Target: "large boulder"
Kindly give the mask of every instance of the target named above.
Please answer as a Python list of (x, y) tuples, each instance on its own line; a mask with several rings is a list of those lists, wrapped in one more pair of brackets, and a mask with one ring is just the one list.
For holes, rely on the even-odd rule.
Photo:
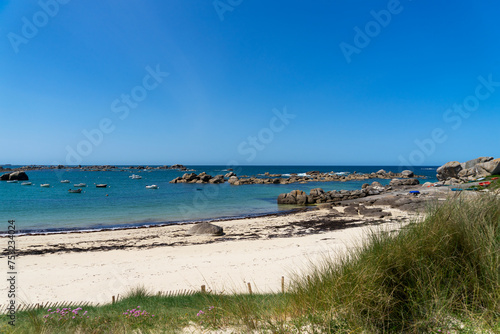
[(278, 196), (277, 203), (280, 204), (288, 204), (293, 205), (297, 204), (297, 200), (295, 196), (293, 196), (289, 193), (283, 193)]
[(437, 179), (441, 181), (446, 180), (452, 178), (458, 178), (458, 176), (459, 172), (463, 169), (462, 165), (457, 161), (451, 161), (442, 166), (437, 169)]
[(239, 180), (237, 176), (232, 176), (228, 179), (228, 183), (232, 185), (238, 185)]
[(307, 194), (303, 191), (299, 190), (294, 190), (289, 193), (280, 194), (278, 197), (277, 202), (279, 204), (300, 205), (306, 205), (309, 203)]
[(468, 161), (461, 164), (462, 165), (462, 169), (468, 169), (472, 168), (478, 164), (481, 163), (487, 162), (493, 160), (493, 157), (481, 157), (479, 158), (473, 159)]
[(209, 183), (216, 184), (224, 183), (225, 182), (224, 175), (216, 175), (216, 176), (210, 179), (209, 182)]
[(401, 172), (402, 177), (408, 178), (412, 178), (414, 176), (414, 172), (410, 170), (405, 170)]
[(21, 180), (19, 181), (29, 180), (29, 179), (26, 173), (22, 171), (16, 171), (18, 172), (7, 173), (0, 176), (0, 180)]
[(194, 173), (186, 173), (182, 176), (182, 180), (183, 179), (189, 182), (189, 181), (193, 181), (193, 180), (197, 179), (197, 175)]
[(187, 232), (188, 235), (211, 235), (218, 236), (223, 235), (223, 228), (219, 226), (211, 224), (207, 222), (201, 222), (203, 223), (198, 223), (192, 226)]
[(490, 160), (490, 161), (477, 164), (476, 166), (484, 170), (490, 174), (491, 175), (499, 175), (500, 173), (500, 158), (496, 158), (498, 159)]
[(202, 181), (204, 183), (205, 183), (209, 182), (212, 177), (211, 175), (207, 174), (204, 172), (203, 172), (198, 175), (198, 179)]
[(319, 197), (324, 196), (325, 193), (323, 189), (319, 188), (315, 188), (310, 190), (310, 195), (314, 197)]

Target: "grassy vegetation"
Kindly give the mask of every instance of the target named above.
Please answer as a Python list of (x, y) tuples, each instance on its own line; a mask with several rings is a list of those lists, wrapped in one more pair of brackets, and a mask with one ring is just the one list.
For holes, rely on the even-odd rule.
[[(74, 314), (45, 318), (47, 310), (19, 313), (16, 328), (9, 327), (4, 315), (0, 327), (1, 333), (173, 333), (188, 327), (206, 330), (228, 328), (236, 332), (299, 333), (474, 333), (500, 333), (500, 197), (489, 194), (482, 194), (473, 201), (457, 199), (431, 209), (425, 221), (408, 225), (398, 233), (373, 233), (361, 247), (339, 258), (326, 260), (312, 268), (308, 277), (297, 277), (287, 294), (247, 295), (241, 294), (227, 295), (197, 294), (192, 296), (162, 297), (151, 296), (143, 289), (138, 289), (116, 304), (76, 311), (78, 315), (73, 319)], [(123, 313), (137, 312), (138, 306), (149, 313), (129, 317)]]
[(330, 260), (314, 270), (311, 279), (299, 282), (295, 290), (296, 303), (306, 308), (306, 313), (329, 312), (332, 318), (325, 321), (345, 320), (349, 328), (362, 328), (371, 332), (425, 332), (442, 327), (455, 327), (458, 319), (474, 322), (479, 321), (500, 329), (498, 325), (500, 310), (500, 198), (487, 194), (474, 201), (454, 200), (434, 209), (423, 223), (415, 224), (393, 235), (373, 234), (363, 246), (342, 259), (339, 265)]

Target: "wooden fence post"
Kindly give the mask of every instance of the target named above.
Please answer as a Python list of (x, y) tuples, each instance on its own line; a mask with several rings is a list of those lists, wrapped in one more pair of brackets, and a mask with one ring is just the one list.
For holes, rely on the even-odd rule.
[(248, 283), (248, 286), (249, 294), (252, 295), (252, 292), (251, 283)]
[(284, 276), (282, 276), (281, 279), (281, 288), (283, 295), (285, 292), (285, 285)]
[(205, 285), (202, 285), (201, 288), (201, 293), (204, 293), (202, 294), (206, 293), (206, 289)]

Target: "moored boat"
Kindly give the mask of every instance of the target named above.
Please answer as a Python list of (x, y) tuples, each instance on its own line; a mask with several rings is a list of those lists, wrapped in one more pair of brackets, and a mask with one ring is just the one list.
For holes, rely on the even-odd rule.
[(69, 189), (68, 192), (71, 193), (81, 193), (82, 189)]
[(153, 184), (154, 185), (146, 185), (146, 188), (149, 189), (158, 189), (159, 187), (158, 186)]
[(32, 185), (32, 182), (22, 182), (21, 185)]
[(107, 186), (107, 184), (96, 184), (96, 188), (106, 188)]
[(62, 180), (59, 182), (64, 183), (70, 183), (70, 181), (68, 180)]
[(18, 183), (18, 180), (8, 180), (7, 183)]
[(84, 187), (88, 186), (84, 183), (77, 183), (79, 184), (74, 184), (74, 187)]
[(44, 187), (50, 187), (50, 184), (42, 184), (39, 186)]
[(134, 179), (142, 179), (142, 176), (134, 174), (133, 173), (130, 177), (129, 175), (129, 178)]

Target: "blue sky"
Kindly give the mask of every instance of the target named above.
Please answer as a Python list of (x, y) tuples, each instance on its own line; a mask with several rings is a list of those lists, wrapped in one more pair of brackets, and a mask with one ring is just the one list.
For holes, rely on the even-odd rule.
[(480, 156), (499, 156), (498, 124), (500, 120), (500, 29), (497, 16), (500, 6), (497, 2), (400, 0), (380, 1), (267, 1), (251, 0), (83, 1), (76, 0), (4, 1), (0, 2), (0, 163), (23, 164), (199, 164), (406, 165), (439, 165), (451, 160), (463, 161)]

